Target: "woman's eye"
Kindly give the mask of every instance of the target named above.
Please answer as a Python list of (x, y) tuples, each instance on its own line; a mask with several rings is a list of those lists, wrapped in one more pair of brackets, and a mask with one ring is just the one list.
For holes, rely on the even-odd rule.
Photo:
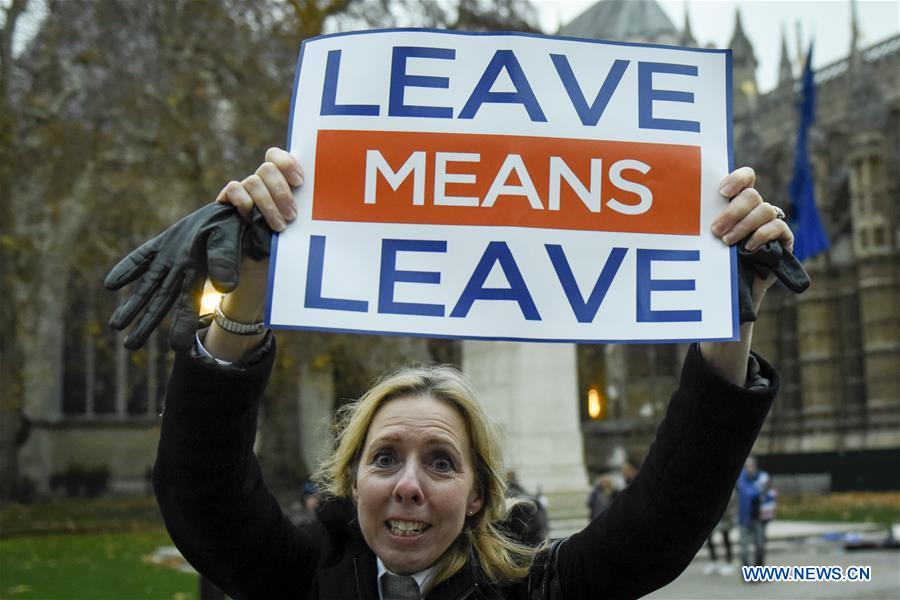
[(373, 463), (374, 465), (381, 468), (386, 468), (392, 466), (394, 461), (392, 456), (387, 453), (380, 453), (375, 456)]
[(443, 457), (438, 457), (432, 463), (434, 468), (439, 471), (443, 472), (452, 471), (455, 467), (453, 462), (449, 458)]

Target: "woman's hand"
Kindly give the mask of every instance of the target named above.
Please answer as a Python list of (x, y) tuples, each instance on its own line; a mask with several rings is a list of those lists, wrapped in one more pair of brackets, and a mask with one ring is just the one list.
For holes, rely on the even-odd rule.
[(270, 148), (266, 153), (264, 162), (256, 169), (255, 173), (240, 181), (230, 181), (218, 194), (216, 202), (232, 204), (247, 219), (253, 207), (258, 207), (270, 228), (277, 232), (282, 232), (288, 223), (297, 217), (297, 206), (292, 194), (292, 189), (302, 185), (304, 176), (301, 166), (291, 154), (279, 148)]
[[(728, 245), (736, 244), (749, 236), (746, 246), (747, 250), (753, 250), (772, 240), (780, 240), (787, 250), (793, 249), (794, 236), (786, 222), (780, 218), (782, 211), (764, 200), (754, 188), (755, 174), (752, 168), (742, 167), (727, 175), (720, 184), (720, 193), (730, 200), (729, 206), (714, 219), (711, 225), (712, 233)], [(702, 342), (700, 346), (702, 355), (719, 374), (736, 385), (743, 385), (746, 379), (747, 363), (752, 338), (753, 322), (747, 322), (740, 327), (741, 340), (734, 342)], [(753, 303), (757, 310), (766, 291), (776, 278), (770, 273), (764, 280), (756, 278), (752, 291)]]
[[(711, 226), (712, 233), (728, 246), (733, 245), (750, 236), (745, 246), (748, 251), (752, 251), (772, 240), (780, 240), (787, 250), (792, 251), (794, 240), (793, 234), (786, 222), (780, 217), (784, 214), (777, 208), (764, 200), (753, 187), (755, 180), (755, 172), (749, 167), (742, 167), (727, 175), (720, 184), (720, 193), (730, 200), (729, 206), (714, 219)], [(752, 292), (754, 304), (757, 309), (766, 291), (775, 280), (774, 275), (770, 274), (763, 280), (756, 278)]]
[[(302, 185), (304, 178), (302, 168), (291, 154), (278, 148), (271, 148), (266, 152), (265, 160), (253, 174), (240, 181), (230, 181), (218, 195), (215, 202), (233, 205), (244, 218), (248, 218), (254, 206), (258, 207), (270, 228), (277, 232), (284, 231), (288, 223), (294, 220), (298, 213), (291, 189)], [(228, 317), (239, 322), (252, 323), (261, 320), (265, 303), (268, 267), (268, 260), (255, 261), (245, 257), (242, 263), (238, 286), (223, 298), (222, 311)], [(252, 336), (233, 335), (213, 323), (205, 341), (205, 349), (215, 357), (235, 362), (262, 340), (263, 334)]]

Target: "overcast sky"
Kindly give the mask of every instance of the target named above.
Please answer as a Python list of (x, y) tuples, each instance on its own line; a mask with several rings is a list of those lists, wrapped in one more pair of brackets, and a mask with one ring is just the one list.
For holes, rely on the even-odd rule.
[[(685, 7), (689, 13), (693, 34), (701, 45), (711, 43), (717, 47), (727, 47), (733, 33), (735, 9), (740, 8), (744, 29), (753, 44), (759, 64), (757, 74), (760, 91), (768, 91), (776, 85), (778, 73), (781, 29), (785, 29), (789, 51), (794, 55), (797, 50), (796, 22), (801, 24), (803, 48), (807, 46), (811, 38), (815, 38), (814, 67), (819, 68), (846, 56), (849, 48), (851, 12), (849, 0), (740, 0), (658, 0), (678, 29), (683, 28)], [(897, 34), (900, 30), (900, 3), (896, 0), (859, 0), (857, 6), (863, 47)], [(590, 0), (532, 0), (538, 9), (543, 29), (549, 33), (555, 32), (560, 23), (567, 23), (595, 3)]]
[[(795, 56), (797, 51), (797, 22), (801, 28), (801, 41), (804, 49), (814, 37), (816, 44), (813, 64), (817, 69), (846, 56), (849, 48), (851, 0), (657, 0), (678, 29), (683, 28), (685, 7), (689, 13), (694, 36), (702, 46), (711, 43), (717, 47), (727, 47), (733, 33), (735, 9), (740, 7), (745, 31), (753, 44), (759, 64), (757, 74), (759, 89), (766, 92), (776, 86), (778, 72), (781, 32), (783, 27), (787, 38), (789, 51)], [(900, 33), (900, 0), (858, 0), (857, 7), (863, 48)], [(561, 23), (567, 23), (594, 4), (594, 0), (531, 0), (538, 10), (544, 32), (554, 33)], [(23, 25), (17, 32), (17, 48), (28, 37), (43, 11), (43, 1), (31, 2), (36, 18), (23, 20)], [(0, 5), (8, 7), (10, 0), (0, 0)]]

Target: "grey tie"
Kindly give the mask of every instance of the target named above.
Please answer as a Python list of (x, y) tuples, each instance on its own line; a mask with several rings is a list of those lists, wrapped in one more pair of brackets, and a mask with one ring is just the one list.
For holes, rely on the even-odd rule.
[(419, 600), (420, 597), (418, 585), (413, 577), (397, 575), (390, 573), (384, 573), (381, 578), (383, 600)]

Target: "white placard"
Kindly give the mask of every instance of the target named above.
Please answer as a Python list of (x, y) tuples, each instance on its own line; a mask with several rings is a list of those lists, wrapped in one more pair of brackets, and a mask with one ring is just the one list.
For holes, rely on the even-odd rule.
[(273, 243), (266, 321), (271, 327), (480, 339), (595, 342), (729, 340), (738, 338), (736, 254), (709, 233), (710, 223), (726, 204), (717, 186), (731, 168), (731, 51), (615, 43), (522, 34), (493, 34), (422, 30), (381, 30), (315, 37), (302, 43), (294, 89), (288, 147), (305, 169), (305, 183), (295, 194), (301, 214)]

